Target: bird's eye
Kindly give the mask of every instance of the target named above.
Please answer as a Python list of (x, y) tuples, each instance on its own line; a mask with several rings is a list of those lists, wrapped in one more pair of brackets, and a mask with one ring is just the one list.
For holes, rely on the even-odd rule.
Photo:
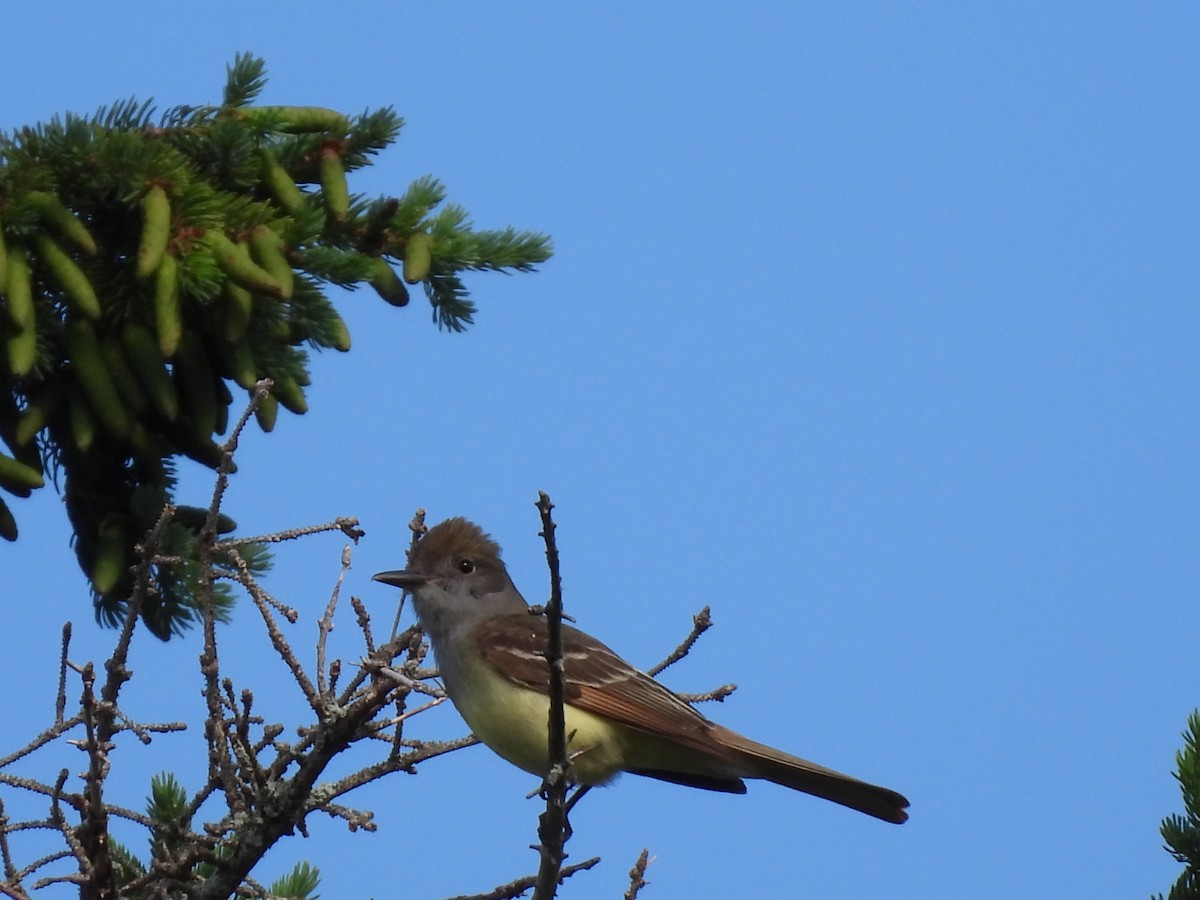
[(456, 566), (459, 572), (463, 574), (470, 574), (474, 572), (476, 567), (472, 559), (463, 559), (458, 562)]

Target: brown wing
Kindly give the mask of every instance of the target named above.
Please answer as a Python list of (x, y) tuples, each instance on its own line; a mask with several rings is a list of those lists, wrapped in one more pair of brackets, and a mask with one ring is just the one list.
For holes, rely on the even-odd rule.
[[(649, 676), (635, 668), (598, 640), (572, 627), (563, 625), (565, 699), (570, 705), (644, 731), (684, 741), (711, 752), (717, 749), (711, 741), (700, 738), (713, 726), (709, 721)], [(547, 624), (544, 618), (525, 613), (487, 618), (476, 629), (475, 636), (482, 655), (497, 669), (513, 680), (544, 693), (549, 692), (549, 673), (545, 655), (547, 644)]]
[[(908, 801), (899, 793), (873, 785), (758, 743), (711, 722), (644, 673), (640, 672), (600, 642), (570, 626), (563, 626), (565, 698), (570, 705), (661, 738), (658, 748), (689, 747), (696, 755), (652, 754), (649, 760), (630, 765), (629, 771), (704, 789), (741, 793), (746, 790), (741, 777), (763, 778), (800, 791), (818, 796), (894, 823), (906, 821)], [(549, 671), (546, 663), (547, 627), (544, 619), (526, 614), (512, 614), (483, 620), (474, 635), (484, 659), (512, 680), (544, 693), (549, 692)]]

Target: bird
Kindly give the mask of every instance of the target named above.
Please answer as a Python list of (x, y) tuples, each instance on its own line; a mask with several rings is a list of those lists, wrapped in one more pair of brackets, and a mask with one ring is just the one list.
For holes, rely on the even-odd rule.
[[(564, 710), (572, 777), (579, 786), (607, 785), (622, 771), (715, 792), (746, 793), (745, 779), (761, 779), (839, 804), (893, 824), (907, 821), (909, 801), (899, 792), (872, 784), (755, 741), (706, 718), (684, 700), (587, 633), (563, 623)], [(411, 592), (417, 617), (436, 657), (445, 692), (476, 737), (506, 761), (543, 778), (549, 770), (548, 721), (550, 675), (546, 655), (548, 628), (546, 617), (534, 614), (508, 574), (499, 545), (477, 524), (457, 516), (431, 527), (410, 551), (407, 568), (375, 574), (374, 580)]]

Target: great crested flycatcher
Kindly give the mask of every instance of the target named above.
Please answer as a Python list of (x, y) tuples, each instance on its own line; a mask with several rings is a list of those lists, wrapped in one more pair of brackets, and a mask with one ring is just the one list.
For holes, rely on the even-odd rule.
[[(850, 777), (756, 742), (705, 718), (683, 700), (589, 635), (564, 624), (562, 631), (565, 680), (565, 719), (574, 778), (581, 785), (603, 785), (624, 771), (709, 790), (744, 794), (744, 778), (763, 779), (835, 802), (892, 823), (906, 822), (908, 802), (900, 793)], [(463, 518), (452, 518), (432, 527), (411, 551), (407, 570), (378, 573), (373, 579), (411, 591), (417, 615), (430, 639), (446, 692), (476, 737), (503, 758), (532, 774), (545, 775), (548, 768), (549, 667), (546, 660), (547, 620), (533, 614), (508, 575), (497, 544), (476, 525)]]

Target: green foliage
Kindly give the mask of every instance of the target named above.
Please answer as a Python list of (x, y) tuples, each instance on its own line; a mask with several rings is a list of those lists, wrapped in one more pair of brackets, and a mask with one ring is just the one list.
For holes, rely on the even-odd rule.
[(110, 855), (113, 863), (114, 879), (118, 885), (124, 885), (145, 874), (145, 866), (133, 853), (117, 841), (109, 837), (109, 844)]
[(172, 773), (162, 773), (151, 777), (151, 795), (147, 799), (147, 815), (156, 825), (189, 827), (186, 820), (187, 802), (187, 795), (185, 790)]
[(266, 86), (266, 70), (265, 61), (250, 54), (237, 54), (234, 62), (227, 67), (227, 80), (223, 95), (223, 106), (230, 108), (246, 106), (256, 98)]
[(314, 893), (320, 882), (319, 870), (305, 861), (297, 864), (291, 873), (276, 880), (270, 887), (270, 894), (291, 900), (319, 900), (319, 895)]
[[(190, 834), (191, 822), (186, 791), (172, 773), (161, 773), (151, 778), (151, 792), (146, 804), (146, 814), (151, 823), (150, 850), (151, 858), (161, 864), (177, 868), (176, 879), (179, 890), (169, 896), (185, 896), (184, 888), (189, 882), (198, 883), (216, 872), (212, 861), (195, 862), (185, 867), (176, 867), (179, 854), (187, 855), (195, 836)], [(123, 890), (147, 873), (147, 865), (127, 848), (110, 838), (109, 847), (117, 886), (122, 889), (121, 896), (133, 898), (160, 895), (161, 888)], [(269, 888), (268, 895), (289, 900), (320, 900), (316, 890), (320, 883), (319, 870), (306, 862), (299, 862), (290, 873), (275, 880)], [(228, 857), (228, 847), (221, 845), (211, 851), (215, 859)]]
[[(307, 409), (308, 349), (348, 351), (351, 335), (325, 288), (370, 285), (393, 307), (406, 305), (409, 293), (397, 273), (422, 284), (438, 327), (459, 332), (474, 321), (475, 306), (459, 273), (466, 271), (529, 271), (551, 254), (547, 236), (510, 229), (476, 232), (462, 206), (442, 206), (447, 191), (432, 175), (416, 179), (400, 196), (369, 198), (351, 193), (346, 175), (367, 166), (398, 137), (403, 122), (390, 107), (351, 116), (318, 107), (250, 106), (266, 85), (263, 60), (240, 54), (229, 68), (221, 105), (175, 106), (157, 118), (150, 102), (121, 100), (89, 117), (70, 114), (0, 136), (0, 433), (0, 490), (26, 497), (44, 470), (62, 480), (77, 558), (92, 584), (97, 618), (110, 625), (123, 617), (130, 594), (135, 545), (175, 496), (174, 458), (183, 455), (217, 469), (234, 398), (266, 377), (276, 386), (260, 426), (273, 428), (275, 403), (298, 415)], [(200, 576), (195, 527), (172, 521), (166, 535), (167, 552), (155, 563), (142, 620), (164, 640), (195, 622)], [(17, 520), (0, 493), (0, 538), (17, 539)], [(219, 614), (227, 615), (231, 595), (219, 583), (214, 590)]]
[[(1167, 849), (1177, 861), (1185, 865), (1185, 869), (1167, 895), (1167, 900), (1200, 900), (1200, 711), (1193, 711), (1188, 720), (1187, 730), (1183, 734), (1184, 748), (1176, 754), (1177, 767), (1176, 776), (1181, 788), (1184, 805), (1184, 815), (1172, 814), (1163, 820), (1160, 830)], [(1163, 900), (1160, 893), (1157, 900)]]

